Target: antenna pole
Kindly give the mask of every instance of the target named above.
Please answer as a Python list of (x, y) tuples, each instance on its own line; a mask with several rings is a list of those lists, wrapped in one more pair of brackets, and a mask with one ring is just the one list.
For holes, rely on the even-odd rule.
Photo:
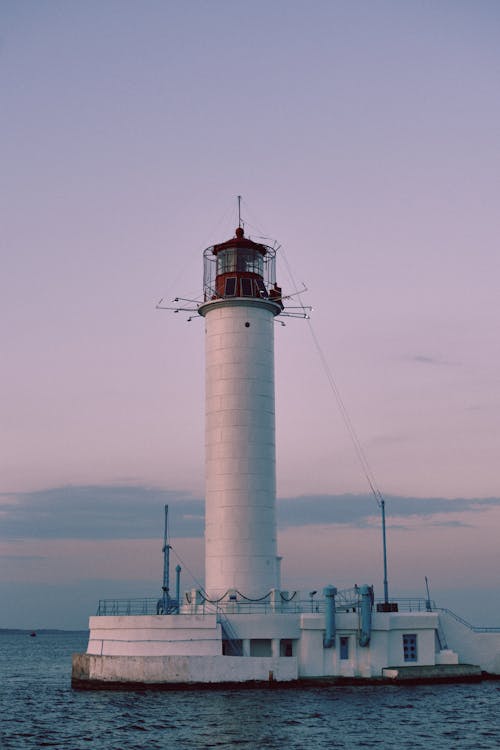
[(382, 498), (380, 498), (380, 502), (382, 518), (382, 525), (383, 547), (383, 557), (384, 579), (383, 583), (384, 587), (384, 599), (385, 605), (389, 603), (388, 585), (387, 570), (387, 559), (386, 536), (386, 530), (385, 507), (385, 500)]
[(238, 204), (238, 225), (241, 229), (242, 224), (241, 219), (241, 200), (242, 196), (240, 195), (237, 196)]
[(163, 548), (164, 563), (163, 578), (163, 584), (162, 588), (163, 594), (162, 598), (163, 614), (167, 614), (170, 608), (169, 583), (169, 555), (171, 547), (168, 543), (168, 505), (165, 505), (164, 543)]
[(429, 585), (427, 576), (425, 576), (425, 582), (427, 595), (426, 604), (426, 610), (428, 611), (432, 611), (432, 605), (430, 597)]

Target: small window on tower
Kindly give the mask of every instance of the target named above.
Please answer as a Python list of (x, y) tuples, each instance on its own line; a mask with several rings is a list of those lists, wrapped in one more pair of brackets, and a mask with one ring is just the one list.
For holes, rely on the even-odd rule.
[(252, 279), (248, 278), (242, 278), (241, 281), (241, 292), (242, 296), (253, 296), (252, 283)]
[(235, 296), (236, 292), (236, 281), (237, 281), (236, 277), (230, 277), (225, 279), (225, 296)]

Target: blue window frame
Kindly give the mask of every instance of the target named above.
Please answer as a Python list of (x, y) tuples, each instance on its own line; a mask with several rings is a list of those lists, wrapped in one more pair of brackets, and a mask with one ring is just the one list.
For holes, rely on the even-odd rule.
[(405, 662), (416, 662), (418, 658), (417, 647), (417, 634), (403, 634), (403, 653)]

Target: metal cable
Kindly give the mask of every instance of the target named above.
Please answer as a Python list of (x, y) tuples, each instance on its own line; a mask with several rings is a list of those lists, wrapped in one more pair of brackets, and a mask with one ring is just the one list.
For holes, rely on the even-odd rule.
[[(330, 386), (335, 398), (343, 421), (351, 440), (361, 467), (379, 509), (382, 505), (383, 498), (377, 486), (374, 475), (368, 462), (365, 454), (340, 393), (339, 389), (325, 355), (313, 328), (310, 318), (307, 314), (301, 298), (301, 293), (297, 292), (297, 297), (308, 324), (310, 333)], [(297, 286), (283, 248), (280, 248), (280, 253), (282, 257), (293, 287), (297, 289)]]

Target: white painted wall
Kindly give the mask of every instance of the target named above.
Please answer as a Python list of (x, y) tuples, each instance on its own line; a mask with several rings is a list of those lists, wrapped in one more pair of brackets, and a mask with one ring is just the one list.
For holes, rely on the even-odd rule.
[[(438, 617), (436, 613), (416, 612), (412, 613), (375, 613), (374, 618), (374, 628), (388, 631), (388, 644), (387, 663), (382, 666), (411, 666), (434, 665), (436, 661), (436, 642), (435, 631), (438, 625)], [(403, 634), (417, 634), (417, 661), (409, 662), (404, 662), (403, 641)], [(379, 664), (383, 661), (381, 657)]]
[[(360, 647), (359, 642), (359, 628), (358, 613), (337, 613), (335, 647), (328, 649), (323, 649), (323, 637), (325, 630), (325, 615), (303, 614), (300, 619), (301, 635), (298, 646), (299, 674), (303, 676), (327, 676), (378, 677), (382, 675), (382, 670), (389, 666), (431, 666), (436, 663), (435, 642), (435, 631), (438, 621), (436, 613), (421, 613), (373, 614), (371, 639), (369, 647)], [(405, 633), (417, 634), (418, 658), (416, 662), (404, 662), (403, 637)], [(340, 636), (349, 636), (349, 659), (340, 659)], [(456, 654), (449, 653), (442, 658), (448, 663), (456, 663)]]
[(221, 630), (215, 615), (167, 615), (163, 616), (101, 616), (91, 617), (89, 621), (90, 632), (87, 653), (97, 655), (129, 656), (196, 655), (222, 655)]
[(290, 639), (294, 640), (299, 638), (301, 633), (300, 626), (300, 614), (260, 614), (252, 615), (240, 614), (233, 616), (226, 616), (236, 637), (240, 639), (265, 638), (268, 639)]
[[(222, 657), (222, 633), (215, 614), (151, 616), (90, 617), (90, 636), (87, 655), (118, 658), (123, 656), (122, 674), (128, 674), (125, 663), (130, 659), (130, 679), (135, 680), (143, 660), (147, 671), (152, 658), (177, 657), (188, 660), (164, 662), (169, 665), (184, 664), (180, 672), (174, 671), (174, 675), (185, 674), (196, 664), (202, 671), (197, 677), (193, 671), (187, 681), (205, 681), (205, 669), (210, 681), (216, 673), (222, 675), (220, 681), (241, 681), (249, 669), (247, 659), (290, 659), (299, 677), (341, 676), (364, 677), (380, 677), (384, 668), (406, 666), (432, 666), (438, 663), (457, 663), (456, 651), (435, 652), (435, 633), (438, 623), (438, 613), (374, 613), (370, 647), (360, 647), (358, 613), (337, 613), (335, 647), (324, 649), (325, 616), (319, 613), (241, 614), (227, 616), (235, 637), (243, 641), (244, 657)], [(477, 664), (492, 672), (500, 672), (499, 645), (500, 635), (471, 638), (470, 630), (463, 634), (457, 627), (453, 636), (449, 627), (449, 647), (459, 651), (461, 662)], [(404, 662), (403, 637), (404, 633), (417, 635), (418, 657), (417, 662)], [(279, 657), (281, 640), (293, 641), (293, 657)], [(349, 659), (340, 659), (340, 636), (349, 636)], [(235, 670), (239, 662), (242, 669), (241, 675), (228, 677), (222, 662), (213, 661), (214, 657), (228, 660), (226, 669)], [(268, 679), (260, 671), (259, 676), (247, 679)], [(284, 674), (289, 675), (292, 668), (286, 667)], [(196, 657), (206, 661), (188, 661)], [(109, 669), (120, 662), (112, 661)], [(255, 669), (263, 669), (266, 661)]]
[(256, 598), (279, 586), (278, 576), (275, 499), (276, 493), (275, 466), (274, 345), (274, 318), (280, 308), (265, 300), (235, 299), (207, 303), (199, 309), (206, 321), (206, 518), (205, 541), (205, 586), (210, 598), (218, 598), (229, 589), (236, 589), (246, 596)]
[(460, 663), (476, 664), (480, 666), (482, 670), (495, 674), (500, 674), (500, 632), (491, 632), (481, 633), (475, 632), (445, 612), (440, 612), (439, 616), (441, 625), (445, 635), (448, 646), (458, 653)]

